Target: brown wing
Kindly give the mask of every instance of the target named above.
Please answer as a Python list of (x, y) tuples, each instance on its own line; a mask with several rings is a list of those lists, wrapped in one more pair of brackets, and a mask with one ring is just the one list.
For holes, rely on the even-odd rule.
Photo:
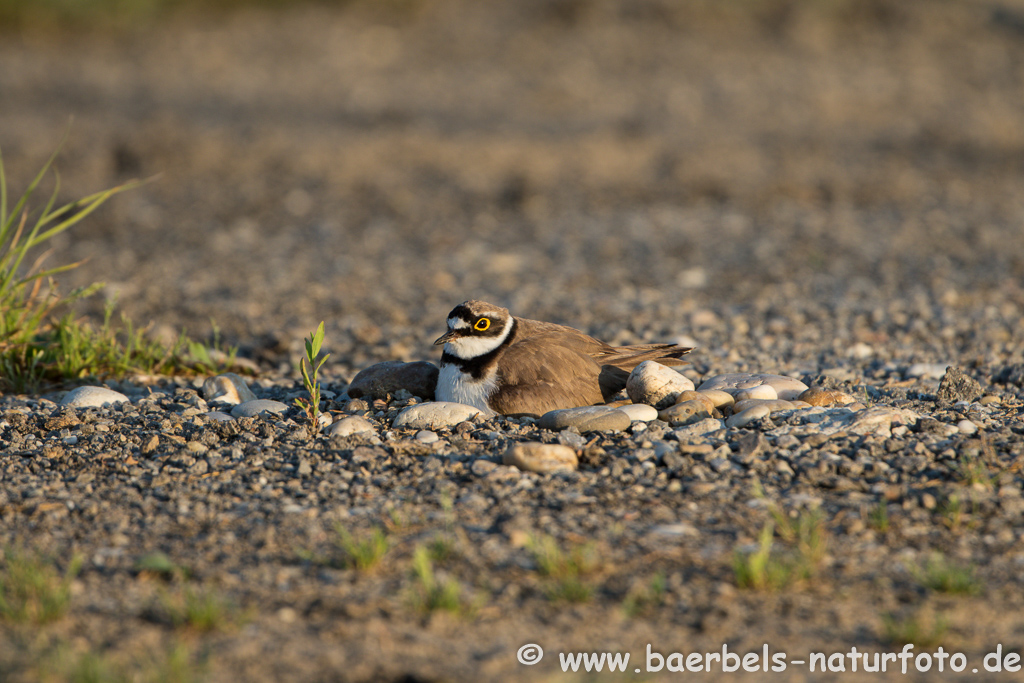
[(489, 403), (493, 409), (502, 414), (519, 414), (540, 415), (551, 410), (603, 403), (604, 397), (599, 382), (601, 368), (587, 351), (602, 343), (574, 330), (547, 323), (523, 324), (535, 321), (521, 321), (517, 340), (508, 346), (501, 358), (500, 389), (490, 396)]
[(616, 347), (609, 347), (610, 352), (595, 356), (595, 360), (602, 364), (611, 365), (630, 372), (639, 363), (651, 360), (667, 366), (675, 366), (689, 363), (680, 359), (680, 357), (690, 352), (692, 348), (668, 344), (646, 344)]

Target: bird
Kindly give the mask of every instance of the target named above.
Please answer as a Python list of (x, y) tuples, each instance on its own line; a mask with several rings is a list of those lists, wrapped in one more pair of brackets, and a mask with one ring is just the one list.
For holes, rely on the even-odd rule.
[(436, 400), (469, 404), (485, 413), (536, 417), (553, 410), (606, 403), (625, 387), (630, 371), (641, 362), (652, 360), (668, 366), (687, 364), (679, 359), (693, 348), (663, 343), (614, 347), (571, 327), (512, 316), (508, 309), (479, 300), (470, 300), (457, 305), (447, 317), (447, 330), (433, 345), (444, 345), (435, 395)]

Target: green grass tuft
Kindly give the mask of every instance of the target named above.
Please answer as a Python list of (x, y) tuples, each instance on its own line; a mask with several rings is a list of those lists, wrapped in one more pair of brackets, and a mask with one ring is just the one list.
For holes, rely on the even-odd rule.
[(70, 585), (81, 568), (82, 560), (78, 555), (72, 558), (65, 572), (61, 574), (51, 562), (37, 555), (29, 555), (22, 551), (8, 548), (4, 552), (0, 572), (0, 619), (10, 622), (40, 624), (50, 623), (63, 617), (70, 604)]
[(593, 586), (584, 578), (594, 573), (600, 568), (600, 562), (594, 544), (575, 545), (567, 551), (563, 551), (552, 536), (530, 537), (528, 548), (533, 556), (539, 573), (549, 579), (546, 590), (549, 600), (581, 603), (590, 600), (594, 591)]
[(381, 528), (376, 527), (370, 532), (355, 536), (339, 524), (335, 527), (336, 533), (335, 543), (345, 553), (342, 562), (343, 566), (361, 571), (371, 571), (381, 563), (390, 548), (390, 540)]
[(982, 583), (976, 578), (974, 567), (966, 567), (952, 563), (949, 559), (939, 553), (933, 553), (922, 566), (911, 569), (912, 574), (920, 584), (932, 590), (943, 593), (959, 595), (976, 595), (982, 592)]
[(418, 582), (414, 594), (412, 602), (418, 610), (428, 614), (440, 610), (459, 615), (464, 613), (468, 608), (462, 597), (462, 588), (457, 580), (450, 578), (441, 581), (435, 576), (430, 551), (424, 546), (417, 546), (414, 551), (412, 562), (413, 570)]

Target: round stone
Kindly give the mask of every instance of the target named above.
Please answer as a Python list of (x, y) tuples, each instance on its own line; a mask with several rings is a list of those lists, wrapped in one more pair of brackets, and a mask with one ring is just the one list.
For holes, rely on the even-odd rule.
[(652, 406), (644, 404), (628, 404), (618, 407), (617, 409), (627, 414), (632, 421), (650, 422), (658, 418), (658, 411)]
[(847, 405), (854, 402), (854, 398), (840, 391), (823, 389), (816, 387), (812, 387), (801, 393), (796, 399), (814, 406)]
[(969, 435), (976, 433), (978, 430), (977, 424), (972, 421), (968, 419), (963, 419), (958, 422), (957, 426), (960, 432), (964, 434)]
[(734, 396), (737, 403), (746, 400), (778, 400), (778, 393), (772, 385), (768, 384), (763, 384), (746, 389), (742, 389), (736, 392)]
[(61, 402), (62, 406), (77, 408), (104, 407), (129, 401), (128, 397), (121, 393), (104, 387), (88, 386), (82, 386), (67, 393)]
[(503, 464), (516, 467), (522, 470), (545, 474), (576, 471), (578, 465), (578, 460), (574, 450), (566, 446), (558, 444), (546, 444), (533, 442), (513, 444), (503, 455)]
[(714, 389), (702, 389), (695, 392), (712, 401), (714, 407), (720, 409), (724, 407), (730, 406), (736, 401), (732, 394), (725, 391)]
[(375, 433), (374, 425), (370, 421), (363, 417), (359, 416), (347, 416), (335, 422), (330, 428), (329, 433), (331, 436), (344, 437), (359, 433)]
[(393, 425), (393, 429), (412, 429), (421, 430), (426, 429), (433, 430), (451, 428), (480, 414), (480, 410), (472, 406), (453, 402), (438, 402), (432, 401), (411, 406), (402, 411), (395, 419)]
[(257, 399), (242, 377), (234, 373), (226, 373), (208, 378), (203, 384), (202, 391), (207, 401), (235, 405)]
[(370, 400), (382, 399), (403, 389), (413, 395), (429, 401), (433, 399), (439, 373), (438, 369), (434, 364), (424, 361), (405, 363), (398, 361), (387, 361), (370, 366), (358, 373), (347, 388), (348, 395), (353, 398), (363, 398)]
[(231, 410), (231, 415), (235, 417), (254, 417), (261, 414), (267, 414), (280, 415), (284, 413), (288, 410), (288, 406), (281, 402), (268, 399), (257, 399), (244, 402), (237, 405)]
[(771, 412), (767, 406), (763, 405), (755, 405), (733, 415), (726, 420), (726, 426), (730, 428), (742, 428), (752, 423), (769, 416)]
[(212, 421), (223, 422), (229, 422), (235, 419), (230, 415), (221, 411), (211, 411), (202, 415), (204, 417)]
[(711, 417), (711, 410), (709, 410), (705, 401), (697, 400), (692, 400), (679, 403), (669, 407), (659, 412), (658, 418), (674, 426), (694, 424), (695, 423)]
[(558, 410), (549, 412), (541, 416), (537, 424), (541, 429), (559, 430), (574, 427), (582, 433), (592, 431), (621, 431), (630, 427), (632, 421), (626, 413), (619, 409), (606, 406), (589, 406), (585, 407)]
[(630, 374), (627, 380), (626, 389), (627, 393), (634, 404), (647, 404), (659, 409), (672, 405), (683, 391), (694, 390), (693, 382), (683, 375), (668, 367), (654, 361), (645, 361), (636, 366)]
[(426, 444), (435, 443), (439, 441), (439, 437), (435, 432), (428, 430), (420, 430), (415, 434), (414, 439), (419, 442)]
[(799, 407), (809, 407), (804, 403), (797, 405), (796, 403), (779, 399), (770, 400), (756, 399), (738, 400), (733, 406), (734, 414), (741, 412), (751, 407), (760, 405), (768, 408), (770, 412), (774, 412), (797, 409)]
[[(693, 390), (682, 392), (677, 399), (676, 403), (681, 403), (692, 400), (699, 401), (704, 405), (709, 414), (713, 412), (716, 407), (715, 401), (705, 393), (700, 392)], [(730, 404), (734, 401), (731, 395), (721, 392), (724, 396), (728, 397), (728, 401)]]
[[(795, 399), (800, 394), (808, 388), (803, 382), (789, 377), (763, 373), (728, 373), (709, 378), (702, 383), (698, 390), (703, 391), (712, 389), (724, 391), (731, 394), (735, 397), (742, 391), (765, 385), (770, 386), (778, 395), (769, 398), (779, 398), (785, 400)], [(756, 397), (749, 394), (748, 397)]]

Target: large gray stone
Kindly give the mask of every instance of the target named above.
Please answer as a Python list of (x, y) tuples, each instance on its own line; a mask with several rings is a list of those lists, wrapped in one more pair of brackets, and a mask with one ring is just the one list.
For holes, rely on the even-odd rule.
[(546, 413), (538, 420), (538, 426), (543, 429), (560, 430), (574, 426), (579, 432), (600, 431), (619, 431), (629, 428), (632, 422), (629, 415), (618, 409), (606, 406), (589, 406), (583, 407), (557, 410)]
[(244, 402), (237, 405), (231, 410), (231, 415), (235, 417), (254, 417), (257, 415), (265, 413), (279, 415), (285, 413), (288, 409), (287, 405), (278, 401), (267, 399), (257, 399)]
[(203, 394), (207, 401), (235, 405), (257, 399), (256, 395), (250, 389), (243, 378), (234, 373), (225, 373), (207, 379), (203, 384), (202, 389)]
[(401, 389), (405, 389), (411, 394), (426, 400), (433, 400), (439, 372), (438, 368), (433, 364), (425, 361), (406, 363), (398, 361), (386, 361), (371, 366), (358, 373), (347, 388), (348, 395), (353, 398), (364, 398), (368, 400), (382, 399), (389, 395), (393, 395)]
[(673, 369), (654, 361), (645, 361), (635, 367), (627, 379), (626, 389), (627, 393), (634, 404), (646, 404), (661, 409), (673, 404), (682, 392), (694, 389), (693, 382), (683, 375)]
[[(791, 400), (795, 399), (808, 388), (804, 383), (792, 378), (788, 377), (764, 373), (730, 373), (715, 376), (704, 381), (697, 391), (716, 390), (724, 391), (738, 398), (737, 394), (748, 391), (742, 398), (761, 398)], [(757, 387), (770, 386), (778, 396), (764, 395), (757, 395)]]

